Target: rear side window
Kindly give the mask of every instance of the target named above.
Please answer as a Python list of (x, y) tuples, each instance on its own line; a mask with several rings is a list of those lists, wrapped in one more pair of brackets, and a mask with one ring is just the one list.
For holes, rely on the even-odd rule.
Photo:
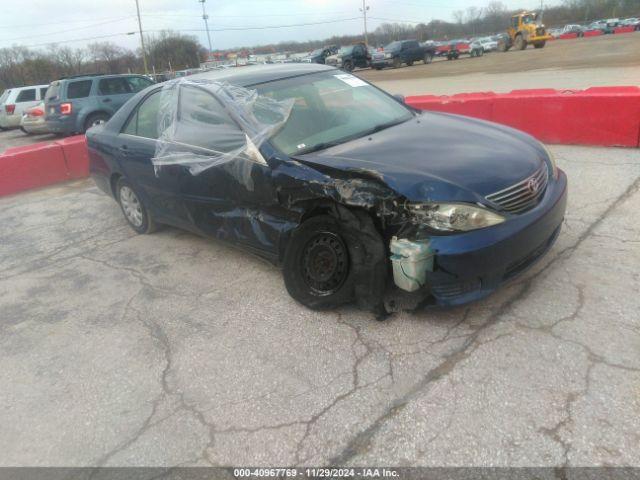
[(44, 87), (40, 89), (40, 99), (43, 100), (45, 98), (46, 94), (46, 93), (48, 89), (47, 87)]
[(70, 82), (67, 87), (67, 98), (71, 99), (82, 98), (88, 97), (90, 93), (92, 84), (92, 80), (84, 80), (82, 81)]
[(136, 93), (143, 90), (153, 84), (153, 82), (145, 78), (141, 77), (130, 77), (126, 79), (132, 92)]
[(98, 89), (100, 95), (112, 95), (125, 94), (132, 93), (131, 87), (125, 78), (119, 77), (114, 78), (110, 78), (100, 79)]
[(160, 90), (149, 96), (140, 104), (123, 131), (123, 133), (131, 135), (154, 139), (158, 139), (158, 114), (160, 103)]
[(24, 89), (26, 90), (21, 90), (16, 100), (16, 103), (27, 102), (36, 100), (36, 90), (34, 89)]

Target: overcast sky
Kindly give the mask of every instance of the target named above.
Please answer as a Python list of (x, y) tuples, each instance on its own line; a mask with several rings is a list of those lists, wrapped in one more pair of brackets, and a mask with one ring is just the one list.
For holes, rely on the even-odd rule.
[[(256, 45), (288, 40), (305, 40), (320, 39), (336, 34), (354, 34), (363, 31), (360, 9), (363, 0), (205, 0), (214, 49)], [(0, 48), (16, 44), (36, 46), (52, 42), (78, 47), (97, 40), (108, 40), (125, 47), (134, 48), (138, 46), (139, 36), (125, 34), (137, 30), (135, 0), (0, 0)], [(433, 19), (452, 20), (454, 10), (464, 10), (470, 6), (485, 7), (491, 0), (366, 0), (369, 7), (369, 29), (373, 30), (378, 24), (388, 21), (428, 22)], [(197, 36), (203, 45), (207, 45), (202, 18), (202, 5), (196, 0), (139, 0), (144, 30), (149, 32), (170, 29)], [(540, 0), (501, 0), (510, 8), (539, 9)], [(248, 30), (237, 30), (249, 27), (265, 27), (321, 23), (314, 25)], [(546, 5), (558, 4), (560, 0), (544, 0)]]

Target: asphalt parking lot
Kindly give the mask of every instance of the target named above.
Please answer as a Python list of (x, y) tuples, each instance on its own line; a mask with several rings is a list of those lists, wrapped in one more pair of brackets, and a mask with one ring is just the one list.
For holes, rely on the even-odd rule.
[(540, 264), (485, 301), (460, 309), (397, 314), (382, 323), (351, 307), (321, 314), (299, 306), (287, 295), (278, 269), (233, 248), (167, 227), (152, 236), (136, 236), (126, 224), (116, 204), (87, 180), (0, 199), (0, 466), (199, 465), (339, 465), (532, 466), (640, 465), (640, 241), (640, 151), (559, 146), (552, 148), (570, 180), (567, 220), (557, 243)]

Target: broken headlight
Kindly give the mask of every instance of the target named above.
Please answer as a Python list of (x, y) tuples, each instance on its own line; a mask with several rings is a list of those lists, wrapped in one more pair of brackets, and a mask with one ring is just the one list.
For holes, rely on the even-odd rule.
[(461, 231), (469, 231), (487, 227), (502, 223), (505, 219), (500, 215), (485, 208), (469, 204), (459, 203), (420, 203), (418, 204), (408, 204), (407, 207), (416, 223), (422, 224), (439, 231), (446, 231), (450, 232)]

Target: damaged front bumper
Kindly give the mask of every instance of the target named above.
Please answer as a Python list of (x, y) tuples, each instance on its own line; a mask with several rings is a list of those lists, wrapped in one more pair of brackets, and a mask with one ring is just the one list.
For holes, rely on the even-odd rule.
[[(565, 173), (559, 170), (557, 180), (549, 183), (541, 202), (533, 209), (513, 217), (499, 225), (456, 235), (433, 236), (426, 242), (410, 242), (413, 246), (415, 263), (398, 264), (397, 239), (391, 242), (391, 261), (394, 268), (394, 279), (402, 305), (413, 305), (456, 306), (481, 299), (494, 292), (504, 283), (529, 268), (548, 251), (558, 236), (566, 209), (567, 191), (567, 179)], [(392, 297), (387, 302), (387, 310), (397, 310), (397, 301)], [(407, 265), (423, 268), (411, 270)]]

